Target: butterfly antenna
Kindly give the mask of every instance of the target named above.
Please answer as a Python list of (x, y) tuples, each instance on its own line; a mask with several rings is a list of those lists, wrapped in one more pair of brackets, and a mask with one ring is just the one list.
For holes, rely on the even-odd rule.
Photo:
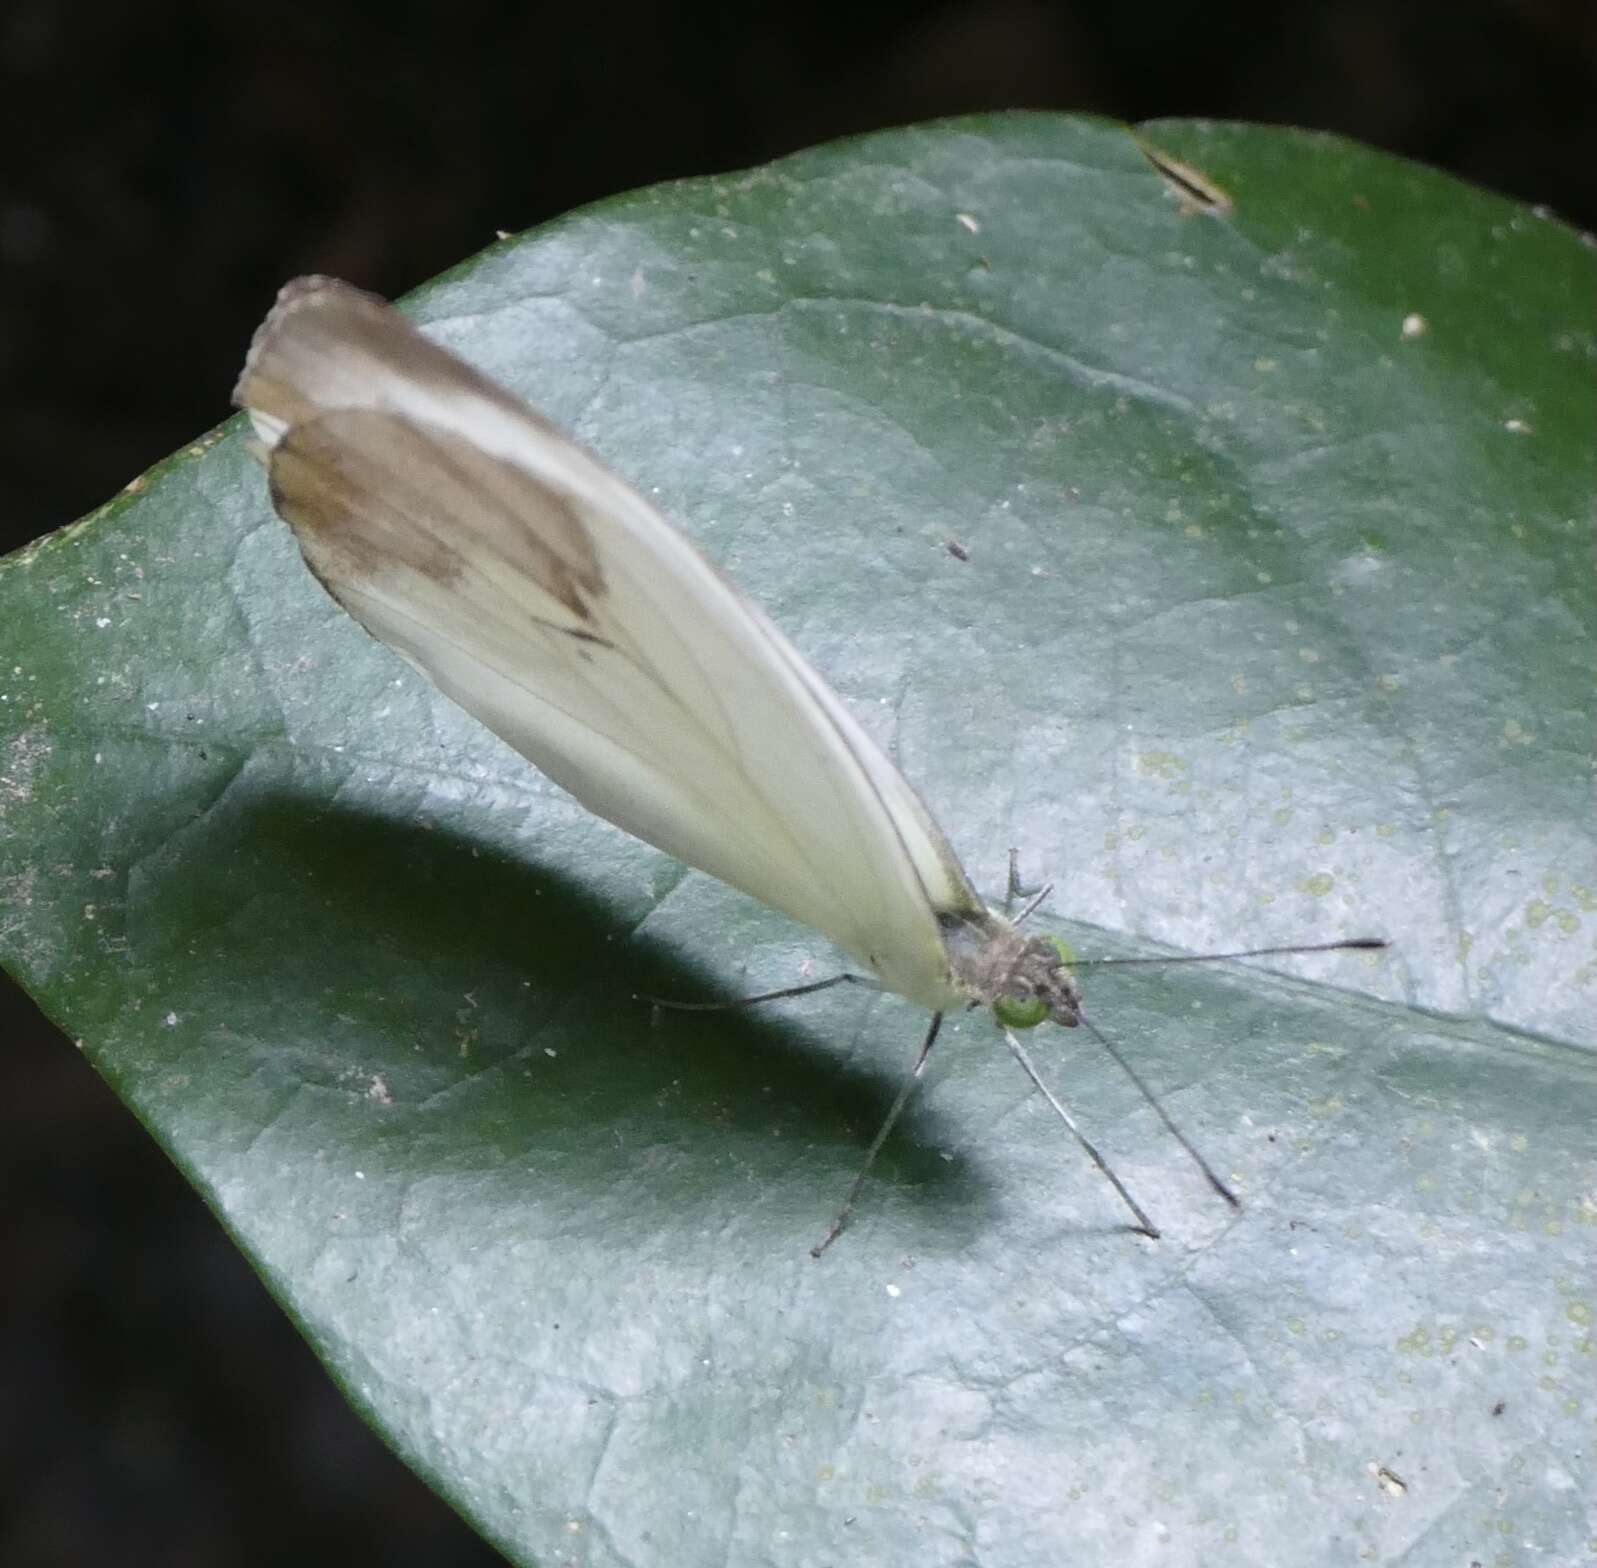
[(1124, 1056), (1091, 1021), (1083, 1017), (1080, 1022), (1129, 1079), (1156, 1113), (1167, 1130), (1188, 1154), (1205, 1177), (1212, 1189), (1235, 1210), (1241, 1210), (1241, 1204), (1234, 1192), (1217, 1174), (1191, 1141), (1175, 1123), (1141, 1076)]
[[(1141, 1075), (1114, 1044), (1085, 1016), (1079, 1020), (1152, 1108), (1164, 1126), (1201, 1171), (1211, 1188), (1235, 1210), (1241, 1210), (1240, 1200), (1170, 1116)], [(1073, 963), (1072, 968), (1134, 965), (1193, 963), (1335, 951), (1382, 950), (1390, 945), (1385, 938), (1355, 938), (1323, 943), (1265, 947), (1224, 953), (1162, 957), (1090, 959)], [(1041, 1087), (1015, 1041), (1010, 1041), (1011, 1047)]]
[(822, 1240), (811, 1249), (811, 1256), (818, 1260), (843, 1230), (877, 1156), (904, 1109), (915, 1086), (922, 1074), (931, 1050), (940, 1030), (943, 1014), (939, 1012), (933, 1015), (928, 1030), (911, 1069), (904, 1081), (881, 1127), (869, 1147), (863, 1164), (839, 1212)]
[(1012, 1031), (1006, 1027), (1002, 1031), (1010, 1050), (1029, 1077), (1136, 1219), (1139, 1232), (1151, 1239), (1159, 1240), (1161, 1233), (1092, 1143), (1083, 1134), (1068, 1111), (1043, 1080), (1029, 1057)]
[(1341, 951), (1363, 951), (1384, 950), (1391, 945), (1386, 939), (1370, 938), (1356, 938), (1323, 943), (1264, 947), (1230, 952), (1163, 956), (1094, 958), (1073, 961), (1071, 968), (1164, 964), (1184, 964)]

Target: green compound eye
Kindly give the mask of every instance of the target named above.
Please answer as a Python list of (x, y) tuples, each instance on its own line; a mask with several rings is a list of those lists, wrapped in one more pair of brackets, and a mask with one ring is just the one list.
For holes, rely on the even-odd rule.
[(1037, 1027), (1049, 1017), (1047, 1004), (1038, 997), (1001, 997), (993, 1003), (994, 1016), (1001, 1024), (1012, 1029), (1027, 1030)]
[(1070, 946), (1061, 938), (1051, 935), (1044, 938), (1057, 952), (1062, 963), (1068, 968), (1075, 963), (1075, 955)]

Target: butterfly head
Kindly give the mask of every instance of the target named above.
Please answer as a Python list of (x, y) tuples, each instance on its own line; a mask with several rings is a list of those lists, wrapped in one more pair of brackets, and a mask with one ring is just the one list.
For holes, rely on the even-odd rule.
[(1015, 953), (990, 1000), (998, 1022), (1014, 1029), (1031, 1029), (1048, 1020), (1065, 1027), (1076, 1027), (1081, 1019), (1081, 994), (1069, 969), (1073, 956), (1068, 946), (1056, 937), (1038, 936), (1025, 940)]
[(1054, 936), (1023, 937), (1010, 923), (985, 910), (980, 916), (945, 917), (941, 925), (945, 951), (958, 988), (974, 1002), (991, 1006), (999, 1023), (1011, 1029), (1030, 1029), (1050, 1021), (1065, 1027), (1076, 1027), (1082, 1018), (1081, 995), (1070, 970), (1074, 957), (1067, 945)]

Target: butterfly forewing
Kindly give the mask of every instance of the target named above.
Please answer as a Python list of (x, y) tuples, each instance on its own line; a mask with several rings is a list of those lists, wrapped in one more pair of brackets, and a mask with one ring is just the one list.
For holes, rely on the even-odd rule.
[(827, 935), (901, 993), (935, 1009), (956, 1001), (937, 916), (983, 914), (951, 848), (911, 788), (786, 639), (641, 497), (589, 453), (374, 298), (327, 279), (291, 283), (257, 337), (236, 395), (267, 448), (272, 494), (313, 572), (356, 619), (597, 814)]

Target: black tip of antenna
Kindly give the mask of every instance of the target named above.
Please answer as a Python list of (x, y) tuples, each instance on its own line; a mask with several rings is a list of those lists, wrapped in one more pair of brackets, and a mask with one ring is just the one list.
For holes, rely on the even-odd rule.
[(1388, 948), (1391, 944), (1387, 939), (1373, 938), (1349, 939), (1337, 945), (1352, 950), (1382, 950)]

